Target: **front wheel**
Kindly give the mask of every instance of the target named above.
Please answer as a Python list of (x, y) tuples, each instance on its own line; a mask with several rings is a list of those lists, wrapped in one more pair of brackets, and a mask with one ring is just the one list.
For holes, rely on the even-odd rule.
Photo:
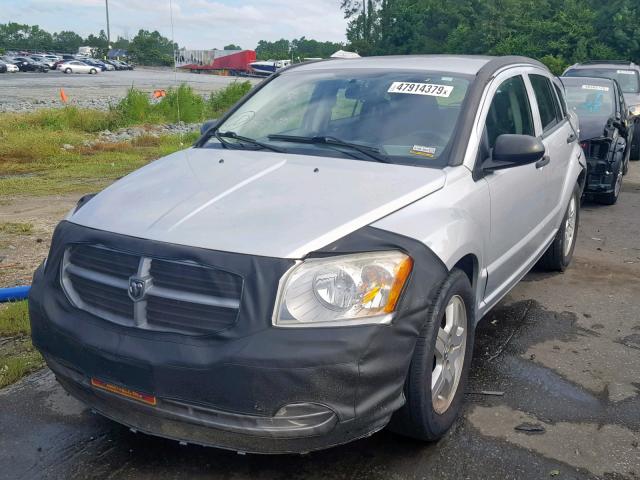
[(66, 68), (64, 71), (65, 74), (69, 74), (73, 72), (72, 71), (71, 68)]
[(89, 73), (92, 74), (97, 74), (97, 71), (95, 69), (91, 69)]
[(576, 183), (561, 225), (552, 243), (539, 261), (539, 264), (544, 270), (564, 272), (569, 265), (572, 259), (577, 237), (579, 222), (580, 194), (580, 187)]
[(614, 176), (613, 183), (611, 187), (611, 192), (604, 194), (600, 194), (596, 195), (595, 200), (599, 203), (606, 205), (613, 205), (617, 202), (622, 185), (623, 177), (623, 172), (619, 163), (613, 172)]
[(434, 441), (442, 437), (450, 428), (460, 413), (467, 376), (472, 356), (475, 321), (474, 297), (469, 279), (464, 272), (454, 269), (442, 285), (427, 312), (425, 322), (417, 341), (404, 388), (406, 403), (400, 410), (395, 413), (390, 425), (391, 430), (403, 435), (426, 441)]

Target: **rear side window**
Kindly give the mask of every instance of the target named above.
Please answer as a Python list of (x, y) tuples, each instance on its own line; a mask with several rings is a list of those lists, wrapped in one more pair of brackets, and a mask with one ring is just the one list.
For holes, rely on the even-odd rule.
[(522, 76), (515, 76), (502, 83), (497, 90), (492, 101), (486, 122), (486, 132), (490, 148), (494, 147), (497, 137), (503, 134), (521, 134), (535, 136), (531, 110), (525, 85)]
[(558, 99), (560, 103), (561, 113), (563, 118), (567, 116), (567, 112), (566, 101), (565, 97), (561, 89), (554, 83), (554, 85), (557, 95)]
[(547, 131), (559, 122), (562, 117), (559, 105), (553, 92), (550, 80), (546, 77), (541, 75), (529, 75), (530, 80), (534, 91), (539, 110), (543, 131)]

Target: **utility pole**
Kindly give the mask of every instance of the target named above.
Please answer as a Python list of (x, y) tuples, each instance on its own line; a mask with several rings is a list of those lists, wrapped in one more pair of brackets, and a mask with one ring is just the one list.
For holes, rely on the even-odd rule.
[(108, 50), (111, 49), (110, 34), (109, 10), (108, 0), (105, 0), (106, 14), (107, 37), (107, 46)]
[(367, 41), (367, 19), (366, 6), (367, 0), (363, 0), (363, 40)]

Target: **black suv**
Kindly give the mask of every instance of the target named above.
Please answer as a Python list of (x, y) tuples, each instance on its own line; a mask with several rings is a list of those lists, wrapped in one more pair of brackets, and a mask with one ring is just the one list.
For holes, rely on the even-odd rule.
[(602, 78), (574, 77), (561, 77), (564, 86), (567, 105), (578, 115), (580, 127), (579, 140), (587, 158), (588, 172), (584, 193), (591, 196), (600, 203), (611, 205), (617, 202), (622, 183), (623, 176), (627, 171), (630, 151), (629, 142), (633, 127), (633, 117), (629, 114), (621, 88), (615, 80)]
[(608, 78), (616, 80), (621, 88), (627, 105), (631, 115), (634, 119), (634, 127), (630, 137), (631, 145), (630, 160), (640, 160), (640, 66), (628, 61), (612, 60), (597, 60), (576, 64), (570, 67), (564, 72), (563, 76), (568, 77), (591, 77)]

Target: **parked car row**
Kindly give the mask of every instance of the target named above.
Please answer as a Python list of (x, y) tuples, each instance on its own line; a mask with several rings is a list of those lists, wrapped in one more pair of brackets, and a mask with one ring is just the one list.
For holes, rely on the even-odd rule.
[(8, 54), (0, 56), (0, 73), (9, 73), (21, 71), (26, 72), (35, 72), (46, 73), (50, 70), (59, 70), (65, 73), (84, 73), (95, 74), (102, 71), (127, 70), (133, 70), (133, 65), (124, 61), (116, 60), (101, 60), (78, 55), (62, 54)]

